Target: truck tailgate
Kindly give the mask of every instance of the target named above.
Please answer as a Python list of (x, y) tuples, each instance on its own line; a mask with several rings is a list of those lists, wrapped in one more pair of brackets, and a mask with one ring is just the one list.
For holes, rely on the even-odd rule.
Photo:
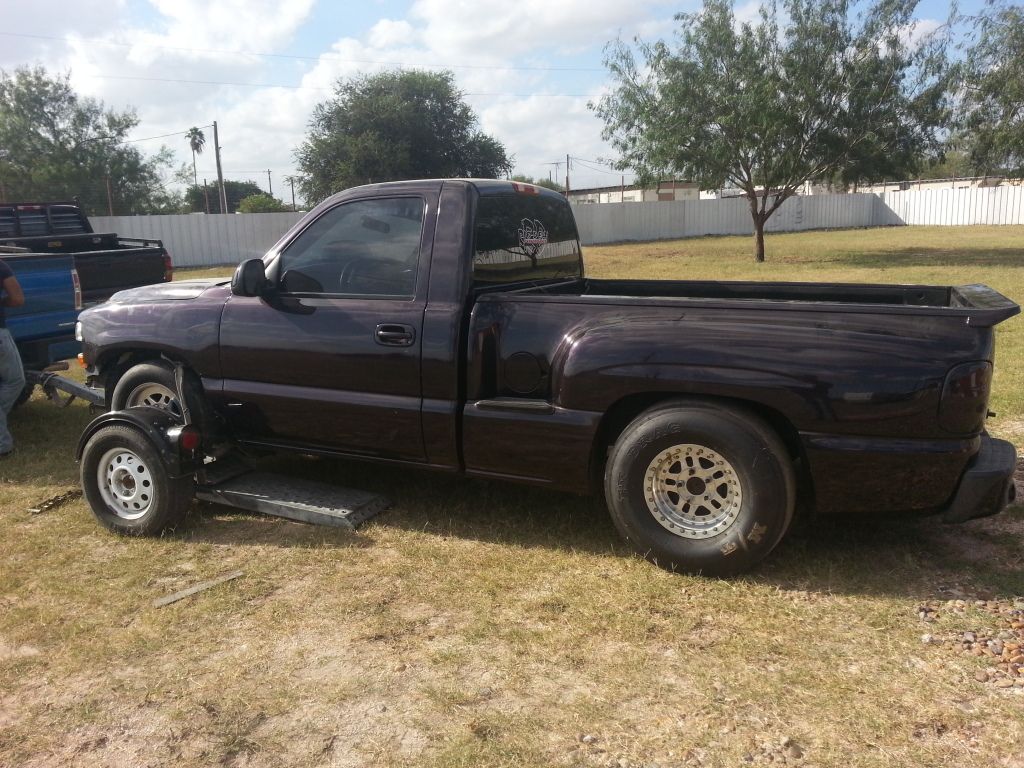
[(3, 255), (4, 260), (12, 269), (25, 295), (25, 304), (20, 308), (6, 308), (7, 326), (18, 343), (43, 338), (65, 335), (73, 335), (78, 312), (76, 308), (72, 275), (74, 264), (71, 256), (57, 255), (31, 255), (21, 256)]
[(75, 253), (74, 258), (81, 283), (84, 303), (88, 305), (104, 301), (120, 290), (163, 282), (168, 279), (169, 260), (165, 260), (166, 253), (161, 245), (145, 245), (133, 247), (123, 238), (119, 241), (126, 244), (119, 248)]

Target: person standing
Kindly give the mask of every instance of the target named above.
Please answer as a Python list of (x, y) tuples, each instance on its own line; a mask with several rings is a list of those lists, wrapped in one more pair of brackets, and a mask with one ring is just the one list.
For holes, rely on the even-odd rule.
[(14, 450), (13, 439), (7, 426), (7, 417), (25, 387), (25, 378), (20, 356), (12, 336), (6, 325), (5, 307), (21, 307), (24, 303), (23, 292), (11, 269), (4, 261), (0, 259), (0, 459), (9, 456)]

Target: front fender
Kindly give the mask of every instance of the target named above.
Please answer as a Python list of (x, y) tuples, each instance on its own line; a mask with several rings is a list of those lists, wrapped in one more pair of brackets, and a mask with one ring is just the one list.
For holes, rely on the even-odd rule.
[(111, 425), (121, 425), (136, 429), (144, 434), (158, 453), (170, 477), (180, 477), (192, 475), (199, 467), (202, 460), (182, 455), (177, 445), (178, 433), (182, 425), (180, 419), (168, 411), (148, 406), (141, 406), (118, 411), (112, 411), (101, 415), (88, 424), (79, 439), (75, 452), (75, 460), (80, 461), (86, 445), (91, 438), (102, 428)]

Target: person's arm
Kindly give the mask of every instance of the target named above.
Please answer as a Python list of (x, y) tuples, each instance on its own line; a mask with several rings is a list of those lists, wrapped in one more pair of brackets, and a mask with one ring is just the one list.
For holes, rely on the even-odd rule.
[(3, 306), (14, 308), (24, 306), (24, 295), (21, 287), (17, 280), (13, 275), (3, 280), (2, 284), (5, 294), (3, 301)]

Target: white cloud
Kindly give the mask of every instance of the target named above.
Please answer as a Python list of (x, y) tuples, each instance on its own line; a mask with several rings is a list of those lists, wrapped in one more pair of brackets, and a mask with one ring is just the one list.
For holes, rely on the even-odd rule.
[[(142, 121), (134, 136), (153, 136), (218, 121), (226, 176), (266, 181), (265, 168), (274, 169), (274, 190), (280, 195), (285, 188), (283, 176), (294, 168), (293, 150), (302, 142), (312, 107), (329, 97), (337, 78), (401, 65), (451, 67), (486, 131), (502, 141), (516, 160), (518, 171), (546, 178), (551, 162), (564, 160), (565, 152), (590, 159), (613, 154), (601, 137), (601, 121), (586, 107), (588, 96), (596, 95), (604, 79), (595, 53), (611, 38), (660, 37), (671, 32), (671, 16), (679, 5), (661, 0), (560, 0), (525, 0), (516, 4), (495, 0), (413, 0), (404, 16), (378, 19), (362, 34), (343, 33), (313, 61), (257, 56), (301, 45), (303, 26), (317, 21), (313, 0), (149, 0), (155, 18), (143, 22), (124, 2), (40, 0), (50, 17), (44, 33), (66, 37), (64, 42), (23, 40), (0, 51), (0, 67), (35, 60), (54, 72), (71, 68), (74, 87), (119, 108), (135, 105)], [(581, 166), (573, 171), (573, 186), (618, 183), (617, 175), (596, 173)], [(38, 30), (38, 3), (12, 15), (9, 30)], [(183, 136), (139, 143), (146, 152), (165, 144), (177, 152), (178, 162), (192, 162)], [(212, 132), (207, 130), (207, 151), (198, 159), (199, 177), (215, 177)], [(596, 72), (531, 71), (512, 67), (576, 65), (580, 62)], [(169, 81), (298, 84), (299, 88), (253, 87)], [(581, 59), (567, 58), (586, 49)]]
[(912, 51), (917, 49), (924, 42), (944, 25), (938, 20), (929, 18), (921, 19), (915, 20), (900, 30), (899, 37), (904, 46)]
[(306, 20), (313, 5), (313, 0), (215, 0), (149, 0), (162, 17), (165, 30), (161, 36), (166, 45), (224, 49), (243, 52), (259, 52), (271, 50), (290, 40), (298, 27)]

